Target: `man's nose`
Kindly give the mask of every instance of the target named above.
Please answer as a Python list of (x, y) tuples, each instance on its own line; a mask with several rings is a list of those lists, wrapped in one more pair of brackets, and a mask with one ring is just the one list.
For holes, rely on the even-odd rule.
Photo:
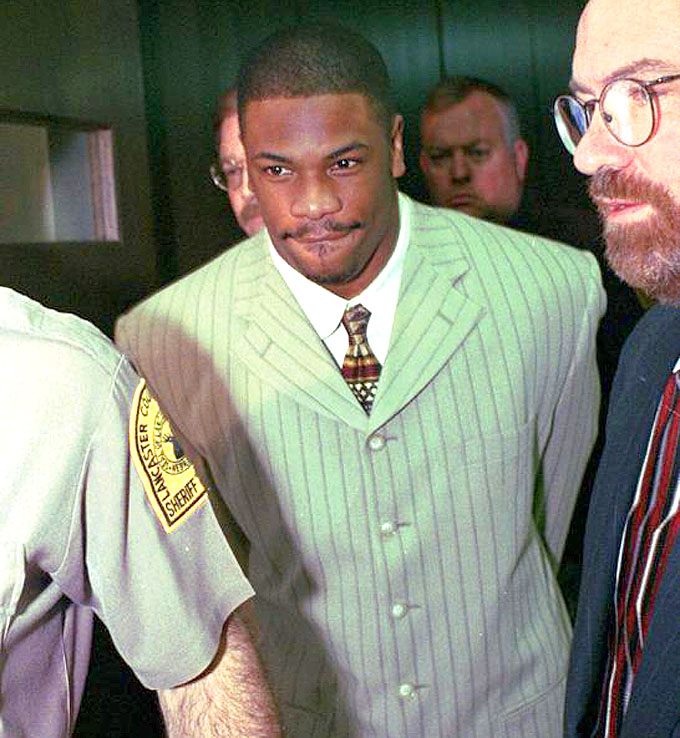
[(470, 178), (470, 167), (465, 154), (461, 151), (454, 151), (451, 156), (450, 171), (451, 180), (458, 182), (467, 182)]
[(319, 175), (301, 176), (296, 186), (296, 192), (291, 207), (291, 214), (297, 217), (302, 217), (317, 220), (341, 210), (342, 206), (342, 201), (337, 190), (337, 183), (327, 174)]
[(604, 167), (610, 167), (614, 169), (622, 169), (629, 164), (634, 154), (633, 148), (620, 143), (609, 131), (605, 126), (598, 108), (594, 115), (584, 135), (579, 142), (573, 156), (574, 165), (582, 174), (593, 175), (600, 169)]

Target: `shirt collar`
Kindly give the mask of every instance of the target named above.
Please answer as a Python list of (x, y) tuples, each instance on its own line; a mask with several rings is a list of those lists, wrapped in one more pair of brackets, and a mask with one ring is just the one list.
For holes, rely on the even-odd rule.
[(284, 260), (275, 249), (267, 232), (269, 252), (274, 264), (319, 336), (324, 340), (336, 330), (347, 306), (361, 303), (372, 313), (391, 304), (393, 311), (396, 307), (400, 280), (407, 247), (410, 237), (411, 208), (409, 200), (398, 192), (399, 233), (394, 250), (387, 263), (373, 281), (358, 295), (348, 301), (305, 277)]

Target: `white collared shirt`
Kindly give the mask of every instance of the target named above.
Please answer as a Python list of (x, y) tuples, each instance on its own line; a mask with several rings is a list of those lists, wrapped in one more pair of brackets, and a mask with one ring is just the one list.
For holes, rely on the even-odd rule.
[(302, 275), (280, 256), (269, 238), (269, 250), (275, 266), (297, 300), (306, 316), (340, 367), (348, 346), (348, 334), (340, 322), (347, 307), (360, 303), (370, 311), (371, 315), (367, 330), (368, 343), (379, 362), (385, 364), (399, 293), (400, 284), (407, 247), (410, 239), (410, 223), (411, 217), (409, 201), (399, 193), (398, 203), (400, 227), (395, 248), (387, 263), (374, 280), (359, 294), (348, 301)]

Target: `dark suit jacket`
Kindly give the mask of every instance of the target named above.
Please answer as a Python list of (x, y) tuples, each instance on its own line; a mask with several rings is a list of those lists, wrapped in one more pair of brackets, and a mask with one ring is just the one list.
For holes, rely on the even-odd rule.
[[(625, 344), (612, 392), (606, 428), (606, 443), (593, 491), (586, 530), (582, 580), (567, 687), (565, 719), (565, 737), (590, 736), (598, 712), (602, 674), (606, 664), (608, 628), (613, 607), (614, 578), (621, 534), (637, 483), (657, 405), (666, 379), (680, 355), (680, 308), (654, 307), (640, 322)], [(622, 726), (621, 738), (648, 738), (680, 736), (680, 546), (676, 546), (662, 580), (640, 670), (636, 678), (630, 704)]]

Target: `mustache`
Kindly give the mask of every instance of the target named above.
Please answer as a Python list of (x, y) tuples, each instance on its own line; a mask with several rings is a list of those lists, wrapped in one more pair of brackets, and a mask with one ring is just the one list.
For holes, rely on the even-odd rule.
[(307, 223), (302, 225), (297, 229), (293, 231), (285, 231), (280, 234), (281, 239), (286, 239), (291, 238), (296, 240), (308, 237), (321, 238), (326, 234), (331, 233), (349, 233), (352, 231), (363, 228), (363, 223), (359, 221), (345, 224), (328, 219), (316, 223)]
[(594, 202), (599, 205), (598, 201), (604, 199), (617, 199), (635, 202), (644, 202), (663, 210), (674, 203), (667, 189), (659, 183), (653, 182), (638, 174), (626, 173), (610, 168), (606, 168), (596, 172), (590, 179), (588, 187), (589, 195)]

